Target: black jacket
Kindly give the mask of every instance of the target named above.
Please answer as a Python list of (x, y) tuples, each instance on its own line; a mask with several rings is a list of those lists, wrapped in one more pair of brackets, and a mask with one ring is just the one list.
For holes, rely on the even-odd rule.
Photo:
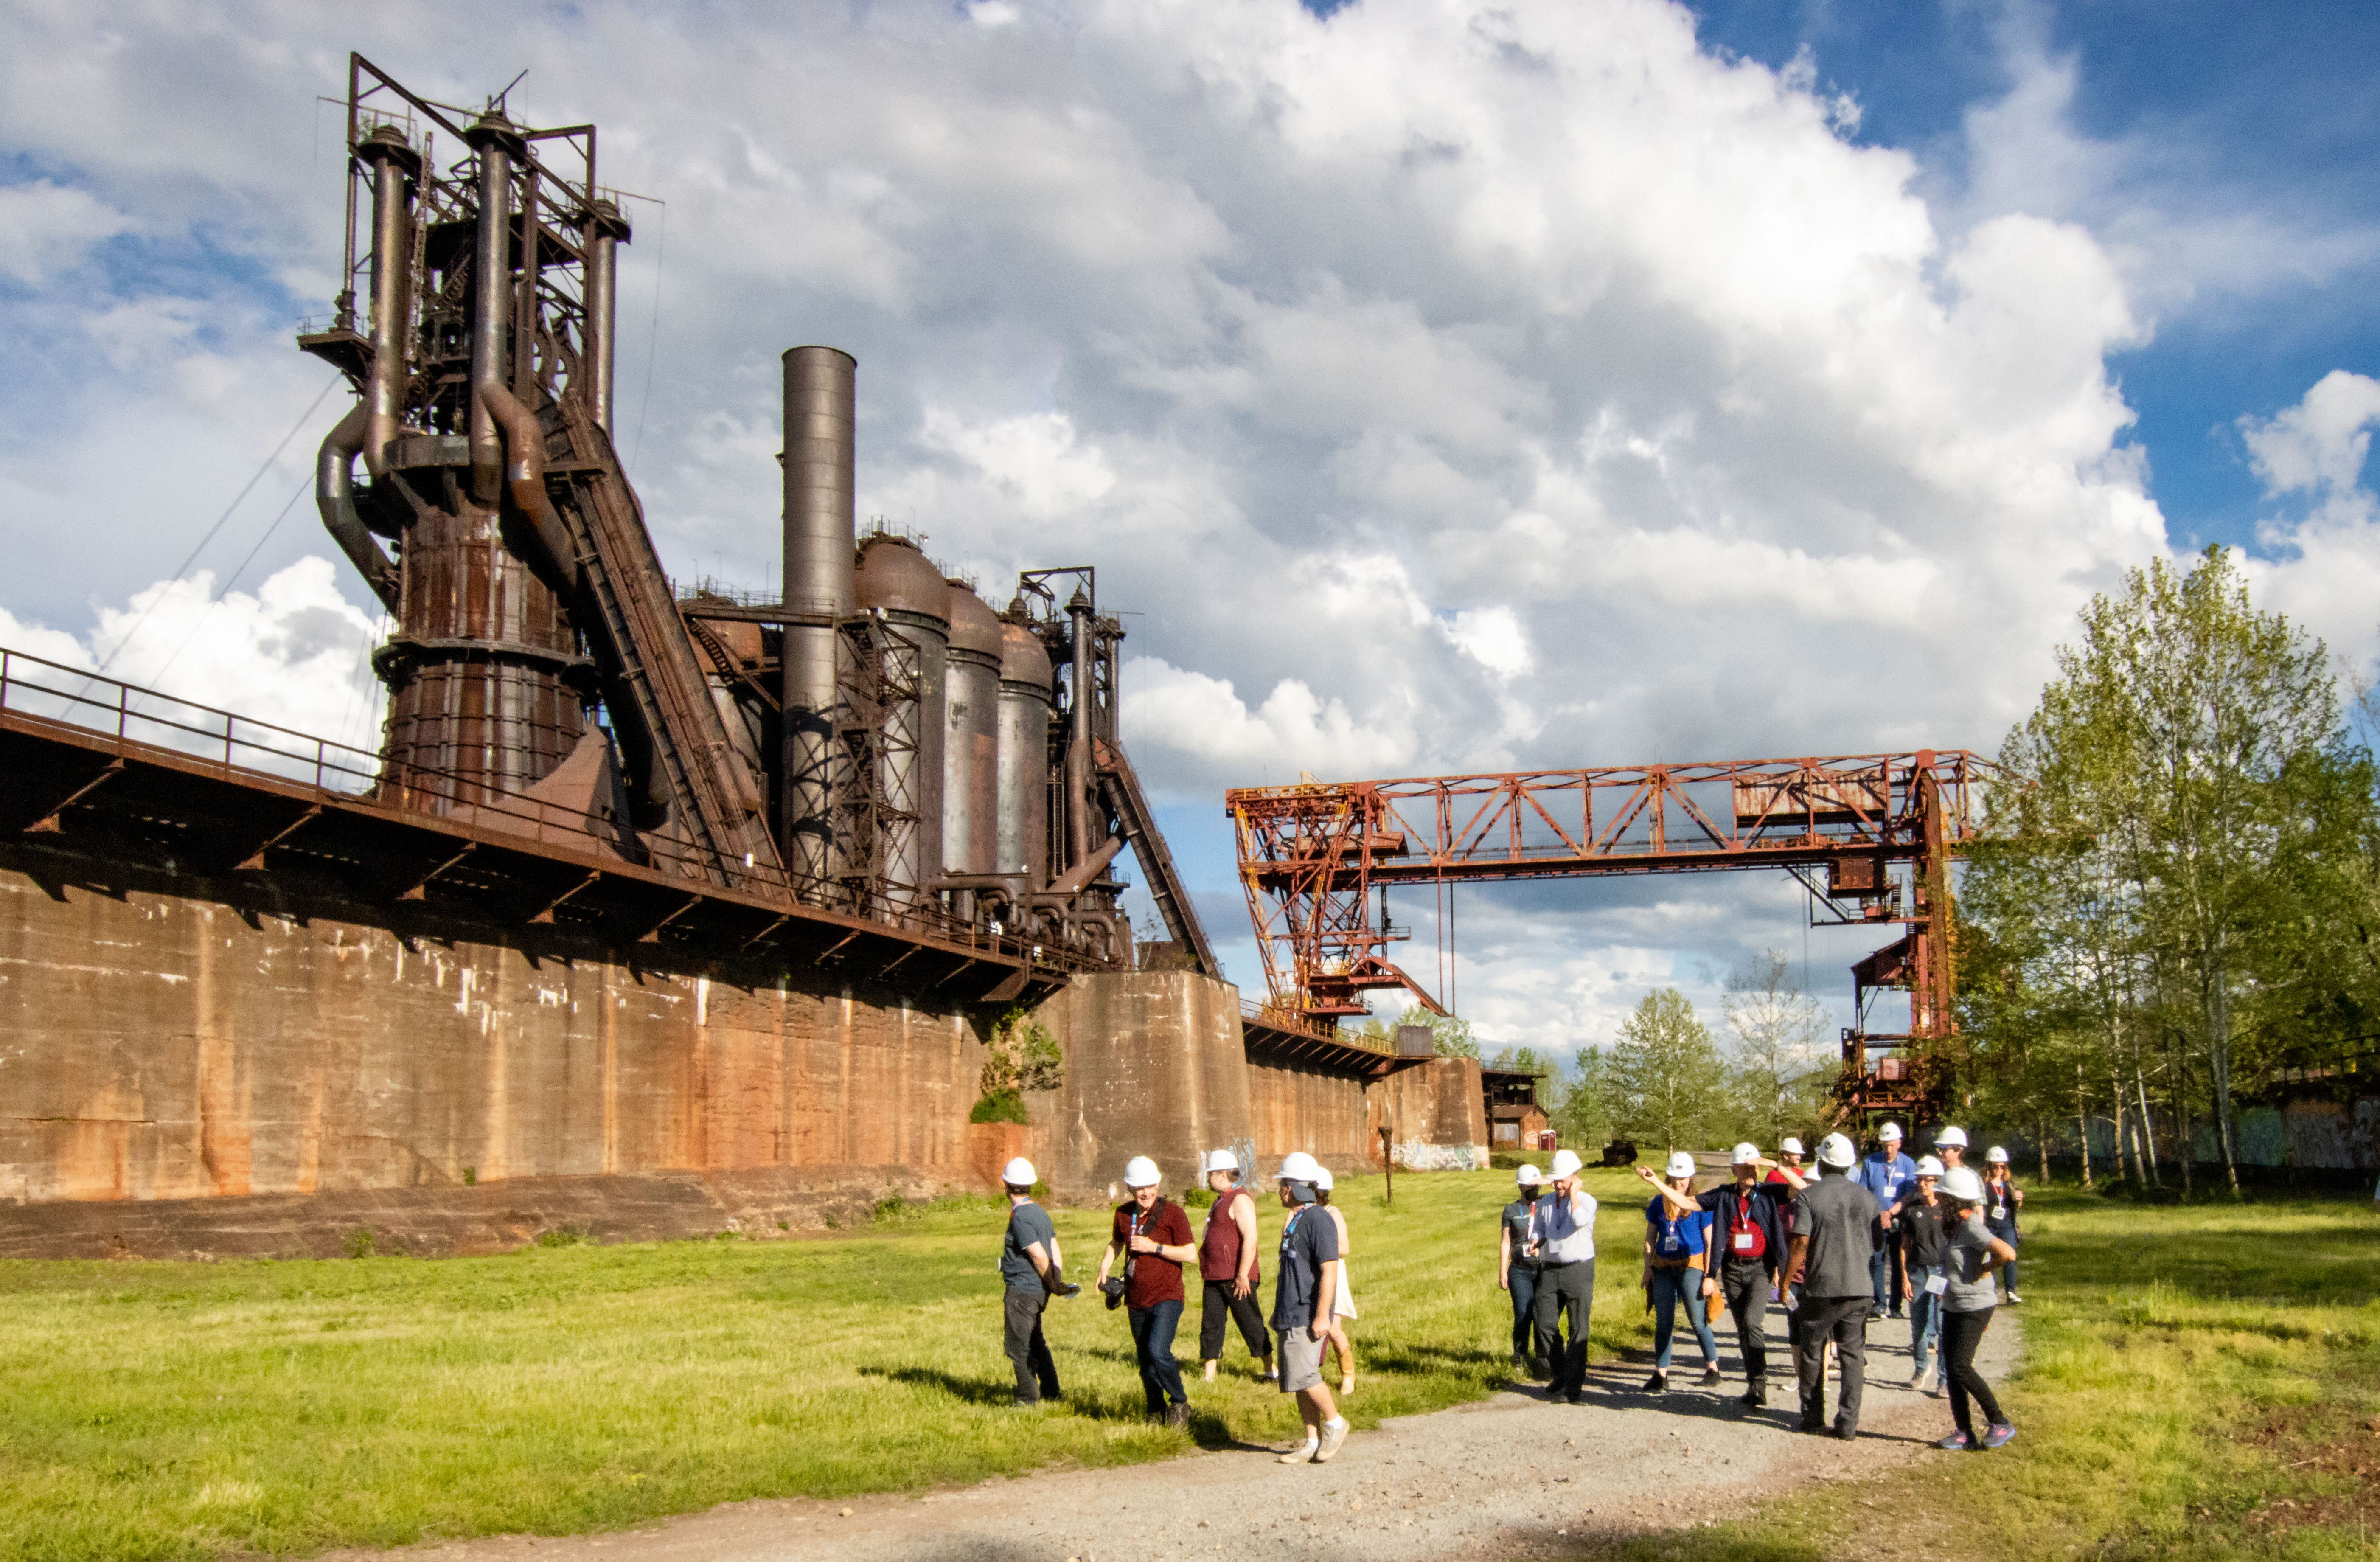
[[(1774, 1279), (1786, 1259), (1789, 1238), (1788, 1222), (1783, 1212), (1792, 1191), (1788, 1184), (1755, 1182), (1751, 1190), (1749, 1220), (1764, 1233), (1765, 1251), (1759, 1262)], [(1730, 1234), (1738, 1216), (1739, 1185), (1731, 1182), (1700, 1194), (1698, 1203), (1716, 1217), (1712, 1243), (1723, 1256), (1729, 1251)]]

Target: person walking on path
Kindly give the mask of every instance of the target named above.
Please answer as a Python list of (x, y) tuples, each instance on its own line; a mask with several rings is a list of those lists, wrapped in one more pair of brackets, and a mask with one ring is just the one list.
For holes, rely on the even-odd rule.
[(1901, 1152), (1902, 1131), (1898, 1123), (1887, 1122), (1878, 1132), (1878, 1149), (1861, 1161), (1856, 1177), (1878, 1206), (1877, 1226), (1869, 1260), (1873, 1294), (1869, 1319), (1878, 1319), (1888, 1315), (1897, 1319), (1902, 1315), (1904, 1300), (1891, 1252), (1890, 1213), (1915, 1175), (1915, 1162)]
[(1657, 1395), (1667, 1393), (1677, 1309), (1682, 1303), (1704, 1355), (1703, 1388), (1716, 1387), (1721, 1380), (1716, 1340), (1706, 1314), (1706, 1300), (1717, 1294), (1718, 1282), (1711, 1273), (1711, 1217), (1693, 1200), (1695, 1163), (1691, 1153), (1677, 1151), (1669, 1158), (1666, 1182), (1655, 1180), (1650, 1166), (1638, 1165), (1637, 1174), (1657, 1189), (1645, 1206), (1647, 1229), (1643, 1286), (1655, 1316), (1655, 1366), (1642, 1392)]
[[(1778, 1166), (1760, 1156), (1757, 1147), (1748, 1142), (1736, 1144), (1730, 1154), (1731, 1182), (1701, 1194), (1694, 1205), (1709, 1222), (1717, 1254), (1712, 1263), (1714, 1280), (1733, 1320), (1748, 1383), (1741, 1402), (1755, 1409), (1766, 1405), (1768, 1365), (1765, 1336), (1766, 1310), (1780, 1281), (1788, 1248), (1787, 1225), (1792, 1200), (1808, 1184), (1797, 1168)], [(1680, 1198), (1657, 1190), (1657, 1197), (1680, 1206)], [(1784, 1180), (1763, 1180), (1763, 1167), (1771, 1168), (1768, 1176)], [(1788, 1309), (1789, 1336), (1793, 1312)], [(1638, 1173), (1650, 1180), (1648, 1168)]]
[(1512, 1348), (1514, 1372), (1541, 1379), (1549, 1372), (1536, 1348), (1534, 1316), (1534, 1300), (1538, 1273), (1537, 1261), (1529, 1254), (1529, 1219), (1543, 1179), (1538, 1166), (1524, 1164), (1516, 1175), (1517, 1198), (1503, 1208), (1500, 1228), (1499, 1287), (1509, 1294), (1512, 1315)]
[[(1538, 1351), (1552, 1368), (1548, 1398), (1561, 1398), (1573, 1405), (1582, 1403), (1595, 1275), (1594, 1226), (1598, 1202), (1581, 1187), (1582, 1162), (1574, 1151), (1558, 1150), (1551, 1163), (1551, 1188), (1533, 1205), (1529, 1231), (1530, 1251), (1539, 1262), (1540, 1271), (1534, 1303)], [(1569, 1325), (1569, 1342), (1561, 1342), (1559, 1324), (1566, 1315)]]
[(1344, 1323), (1358, 1316), (1352, 1296), (1351, 1264), (1352, 1248), (1345, 1214), (1332, 1202), (1333, 1175), (1327, 1167), (1318, 1167), (1316, 1182), (1318, 1202), (1335, 1226), (1339, 1241), (1340, 1258), (1328, 1337), (1338, 1357), (1342, 1379), (1338, 1392), (1341, 1396), (1352, 1395), (1355, 1383), (1354, 1360)]
[(1281, 1204), (1289, 1212), (1280, 1242), (1271, 1325), (1279, 1337), (1280, 1391), (1296, 1396), (1305, 1433), (1305, 1443), (1280, 1457), (1282, 1463), (1327, 1462), (1341, 1449), (1350, 1430), (1322, 1380), (1321, 1366), (1328, 1322), (1331, 1318), (1340, 1269), (1337, 1227), (1319, 1213), (1316, 1185), (1321, 1169), (1310, 1154), (1299, 1151), (1283, 1159), (1278, 1179)]
[[(2015, 1257), (2014, 1248), (1987, 1232), (1982, 1210), (1986, 1196), (1981, 1180), (1970, 1167), (1946, 1169), (1940, 1191), (1950, 1206), (1947, 1230), (1942, 1351), (1949, 1367), (1949, 1397), (1957, 1430), (1937, 1446), (1947, 1449), (1993, 1449), (2006, 1445), (2016, 1434), (1987, 1383), (1974, 1365), (1975, 1351), (1989, 1326), (1997, 1295), (1992, 1273)], [(1971, 1403), (1981, 1408), (1986, 1419), (1985, 1431), (1978, 1437), (1972, 1420)]]
[[(1929, 1155), (1919, 1160), (1913, 1188), (1902, 1197), (1893, 1213), (1899, 1261), (1909, 1302), (1912, 1361), (1911, 1390), (1925, 1388), (1929, 1361), (1934, 1361), (1941, 1324), (1946, 1206), (1937, 1191), (1944, 1168), (1937, 1158)], [(1941, 1393), (1947, 1361), (1938, 1363), (1932, 1393)]]
[[(1867, 1267), (1880, 1212), (1864, 1182), (1846, 1174), (1811, 1184), (1794, 1200), (1787, 1283), (1803, 1286), (1799, 1364), (1802, 1396), (1801, 1430), (1811, 1433), (1825, 1431), (1826, 1348), (1834, 1345), (1840, 1366), (1840, 1401), (1832, 1433), (1847, 1442), (1856, 1436), (1864, 1385), (1865, 1314), (1874, 1293)], [(1856, 1152), (1849, 1138), (1835, 1132), (1822, 1141), (1817, 1156), (1823, 1167), (1843, 1174), (1851, 1172)]]
[(1240, 1183), (1241, 1165), (1232, 1150), (1212, 1151), (1206, 1163), (1207, 1182), (1216, 1200), (1208, 1209), (1199, 1245), (1202, 1299), (1200, 1346), (1204, 1379), (1214, 1381), (1229, 1325), (1235, 1322), (1252, 1356), (1258, 1360), (1264, 1377), (1273, 1377), (1272, 1346), (1260, 1309), (1259, 1240), (1254, 1199)]
[(1126, 1308), (1148, 1411), (1179, 1429), (1188, 1424), (1186, 1397), (1173, 1352), (1174, 1338), (1186, 1300), (1181, 1267), (1197, 1258), (1187, 1219), (1180, 1206), (1163, 1199), (1158, 1166), (1145, 1155), (1128, 1161), (1123, 1179), (1134, 1196), (1115, 1210), (1111, 1242), (1100, 1263), (1099, 1283), (1105, 1291), (1112, 1265), (1120, 1255), (1124, 1258), (1122, 1300)]
[(1003, 1168), (1002, 1182), (1011, 1205), (1000, 1266), (1004, 1287), (1003, 1310), (1004, 1350), (1014, 1370), (1014, 1406), (1026, 1409), (1061, 1395), (1060, 1384), (1043, 1330), (1042, 1316), (1052, 1296), (1074, 1296), (1081, 1287), (1065, 1283), (1060, 1245), (1049, 1215), (1031, 1197), (1038, 1175), (1028, 1160), (1017, 1156)]
[[(1997, 1144), (1986, 1151), (1984, 1178), (1985, 1229), (2013, 1251), (2022, 1246), (2017, 1219), (2025, 1195), (2013, 1180), (2009, 1152)], [(2001, 1266), (2000, 1277), (2004, 1291), (2002, 1300), (2012, 1305), (2022, 1303), (2018, 1292), (2019, 1266), (2013, 1256)]]

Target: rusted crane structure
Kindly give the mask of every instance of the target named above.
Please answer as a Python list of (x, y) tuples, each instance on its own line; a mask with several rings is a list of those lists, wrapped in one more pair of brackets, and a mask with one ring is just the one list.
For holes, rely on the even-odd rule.
[[(1445, 776), (1235, 789), (1227, 794), (1242, 879), (1275, 1007), (1323, 1019), (1364, 1015), (1366, 991), (1402, 986), (1435, 1011), (1438, 1000), (1389, 958), (1390, 946), (1408, 935), (1388, 919), (1389, 887), (1781, 868), (1809, 886), (1826, 921), (1900, 926), (1901, 935), (1853, 967), (1857, 1024), (1841, 1031), (1845, 1113), (1920, 1112), (1943, 1086), (1937, 1061), (1954, 1035), (1950, 860), (1974, 831), (1982, 759), (1963, 750)], [(1883, 990), (1908, 992), (1911, 1016), (1905, 1031), (1869, 1031), (1870, 1003)]]

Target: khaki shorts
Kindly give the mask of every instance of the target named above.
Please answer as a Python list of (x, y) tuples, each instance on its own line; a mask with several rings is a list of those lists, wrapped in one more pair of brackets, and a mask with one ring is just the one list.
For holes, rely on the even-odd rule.
[(1314, 1336), (1310, 1328), (1281, 1330), (1279, 1348), (1280, 1389), (1286, 1394), (1319, 1385), (1322, 1380), (1321, 1366), (1324, 1349), (1323, 1342)]

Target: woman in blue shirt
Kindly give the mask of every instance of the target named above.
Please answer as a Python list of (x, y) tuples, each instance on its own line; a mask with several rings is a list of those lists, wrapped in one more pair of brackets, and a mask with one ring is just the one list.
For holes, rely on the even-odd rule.
[[(1646, 1204), (1645, 1285), (1656, 1317), (1656, 1366), (1643, 1391), (1653, 1395), (1666, 1392), (1677, 1308), (1684, 1306), (1706, 1361), (1702, 1386), (1712, 1388), (1721, 1382), (1716, 1340), (1706, 1316), (1706, 1297), (1715, 1293), (1717, 1283), (1709, 1274), (1711, 1215), (1706, 1212), (1678, 1215), (1658, 1193)], [(1670, 1187), (1691, 1196), (1696, 1166), (1691, 1154), (1680, 1151), (1671, 1155), (1666, 1168)]]

